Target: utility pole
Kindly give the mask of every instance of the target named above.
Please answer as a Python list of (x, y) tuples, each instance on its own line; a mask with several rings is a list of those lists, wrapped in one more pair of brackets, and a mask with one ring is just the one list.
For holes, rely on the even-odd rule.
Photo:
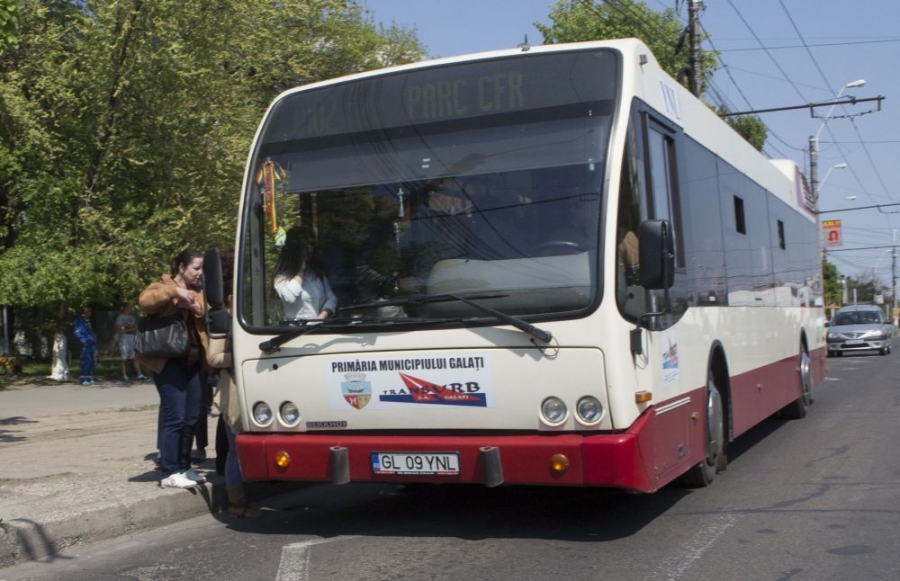
[(809, 148), (810, 160), (809, 169), (810, 187), (813, 199), (814, 209), (816, 219), (817, 239), (821, 247), (821, 259), (824, 264), (827, 258), (827, 249), (822, 239), (823, 235), (818, 203), (819, 199), (818, 162), (817, 140), (814, 136), (810, 136), (809, 141)]
[(700, 50), (699, 16), (699, 12), (701, 5), (701, 0), (689, 0), (688, 7), (688, 11), (689, 19), (688, 28), (690, 43), (690, 55), (691, 75), (690, 79), (691, 91), (695, 96), (700, 97), (702, 90), (702, 62)]
[(809, 154), (810, 158), (809, 163), (810, 186), (815, 204), (815, 210), (818, 214), (819, 183), (818, 182), (818, 139), (814, 136), (810, 136), (808, 141), (809, 145)]
[(894, 243), (895, 245), (892, 250), (892, 292), (891, 311), (890, 315), (892, 323), (896, 323), (897, 295), (897, 261), (896, 230), (894, 230)]

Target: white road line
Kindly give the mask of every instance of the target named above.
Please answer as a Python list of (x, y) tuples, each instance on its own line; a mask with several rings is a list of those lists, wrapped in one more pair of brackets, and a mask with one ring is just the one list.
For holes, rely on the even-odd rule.
[(276, 581), (307, 581), (308, 577), (309, 553), (309, 548), (314, 545), (323, 544), (332, 542), (357, 538), (356, 536), (344, 536), (328, 539), (316, 539), (308, 541), (290, 544), (283, 547), (279, 568)]
[(722, 535), (737, 522), (737, 517), (733, 515), (723, 515), (714, 519), (698, 531), (682, 548), (680, 553), (662, 562), (655, 572), (650, 578), (664, 581), (676, 581), (682, 578), (694, 563), (701, 558), (706, 551), (711, 548)]

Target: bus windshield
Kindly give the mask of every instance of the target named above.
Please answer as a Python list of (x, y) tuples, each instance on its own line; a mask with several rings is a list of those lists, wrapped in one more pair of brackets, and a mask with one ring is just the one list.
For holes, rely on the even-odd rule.
[[(262, 126), (248, 172), (244, 204), (238, 309), (245, 326), (280, 327), (316, 317), (318, 313), (289, 304), (276, 288), (291, 253), (302, 247), (304, 266), (316, 266), (296, 280), (311, 295), (333, 296), (329, 309), (337, 318), (387, 320), (454, 319), (487, 316), (464, 301), (428, 299), (463, 295), (509, 315), (525, 317), (577, 312), (597, 300), (602, 187), (611, 123), (617, 104), (620, 64), (614, 51), (592, 50), (480, 60), (339, 81), (290, 93), (275, 102)], [(309, 281), (319, 281), (318, 290), (305, 288)]]

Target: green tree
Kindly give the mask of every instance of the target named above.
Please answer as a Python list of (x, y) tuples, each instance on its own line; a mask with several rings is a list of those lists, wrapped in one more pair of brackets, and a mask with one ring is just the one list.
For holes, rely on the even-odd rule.
[[(564, 43), (632, 37), (641, 39), (651, 50), (662, 68), (673, 77), (687, 83), (685, 72), (689, 70), (690, 60), (683, 24), (674, 9), (666, 9), (660, 12), (647, 6), (644, 2), (637, 0), (612, 0), (596, 3), (592, 0), (561, 0), (552, 7), (549, 17), (552, 23), (548, 26), (536, 21), (535, 26), (542, 34), (546, 44)], [(758, 150), (762, 150), (767, 136), (765, 125), (756, 116), (727, 120), (728, 124)], [(701, 56), (703, 72), (703, 87), (707, 86), (716, 68), (716, 52), (704, 52)]]
[[(545, 44), (565, 43), (622, 38), (639, 38), (650, 48), (662, 68), (673, 77), (681, 78), (685, 69), (689, 66), (689, 54), (683, 33), (685, 28), (674, 9), (670, 8), (660, 12), (650, 8), (640, 0), (613, 0), (596, 3), (592, 0), (560, 0), (552, 7), (549, 17), (553, 24), (548, 26), (539, 22), (533, 23), (543, 36)], [(704, 76), (708, 77), (715, 68), (715, 53), (704, 53), (702, 57)]]
[(16, 31), (17, 27), (17, 11), (16, 0), (0, 0), (0, 55), (8, 48), (14, 48), (17, 43)]
[(842, 289), (841, 284), (836, 266), (824, 259), (822, 262), (823, 288), (826, 307), (837, 306), (841, 306)]
[(167, 269), (168, 259), (183, 247), (232, 246), (244, 163), (256, 126), (274, 95), (287, 88), (336, 76), (419, 59), (425, 53), (413, 35), (400, 28), (376, 29), (357, 2), (340, 0), (300, 0), (274, 3), (250, 0), (20, 0), (18, 6), (18, 46), (0, 54), (0, 268), (0, 305), (40, 308), (61, 328), (80, 304), (112, 305), (122, 298), (133, 300), (143, 286)]
[(759, 151), (762, 151), (767, 138), (767, 129), (764, 123), (756, 116), (751, 116), (745, 115), (737, 117), (727, 117), (725, 120), (729, 126)]

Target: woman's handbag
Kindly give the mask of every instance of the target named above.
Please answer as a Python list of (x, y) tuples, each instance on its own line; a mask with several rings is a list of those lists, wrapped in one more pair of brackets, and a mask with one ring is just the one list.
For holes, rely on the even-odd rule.
[(168, 317), (149, 316), (141, 320), (138, 326), (138, 331), (135, 338), (134, 350), (144, 356), (150, 357), (183, 358), (188, 356), (190, 348), (190, 340), (187, 325), (180, 315)]

